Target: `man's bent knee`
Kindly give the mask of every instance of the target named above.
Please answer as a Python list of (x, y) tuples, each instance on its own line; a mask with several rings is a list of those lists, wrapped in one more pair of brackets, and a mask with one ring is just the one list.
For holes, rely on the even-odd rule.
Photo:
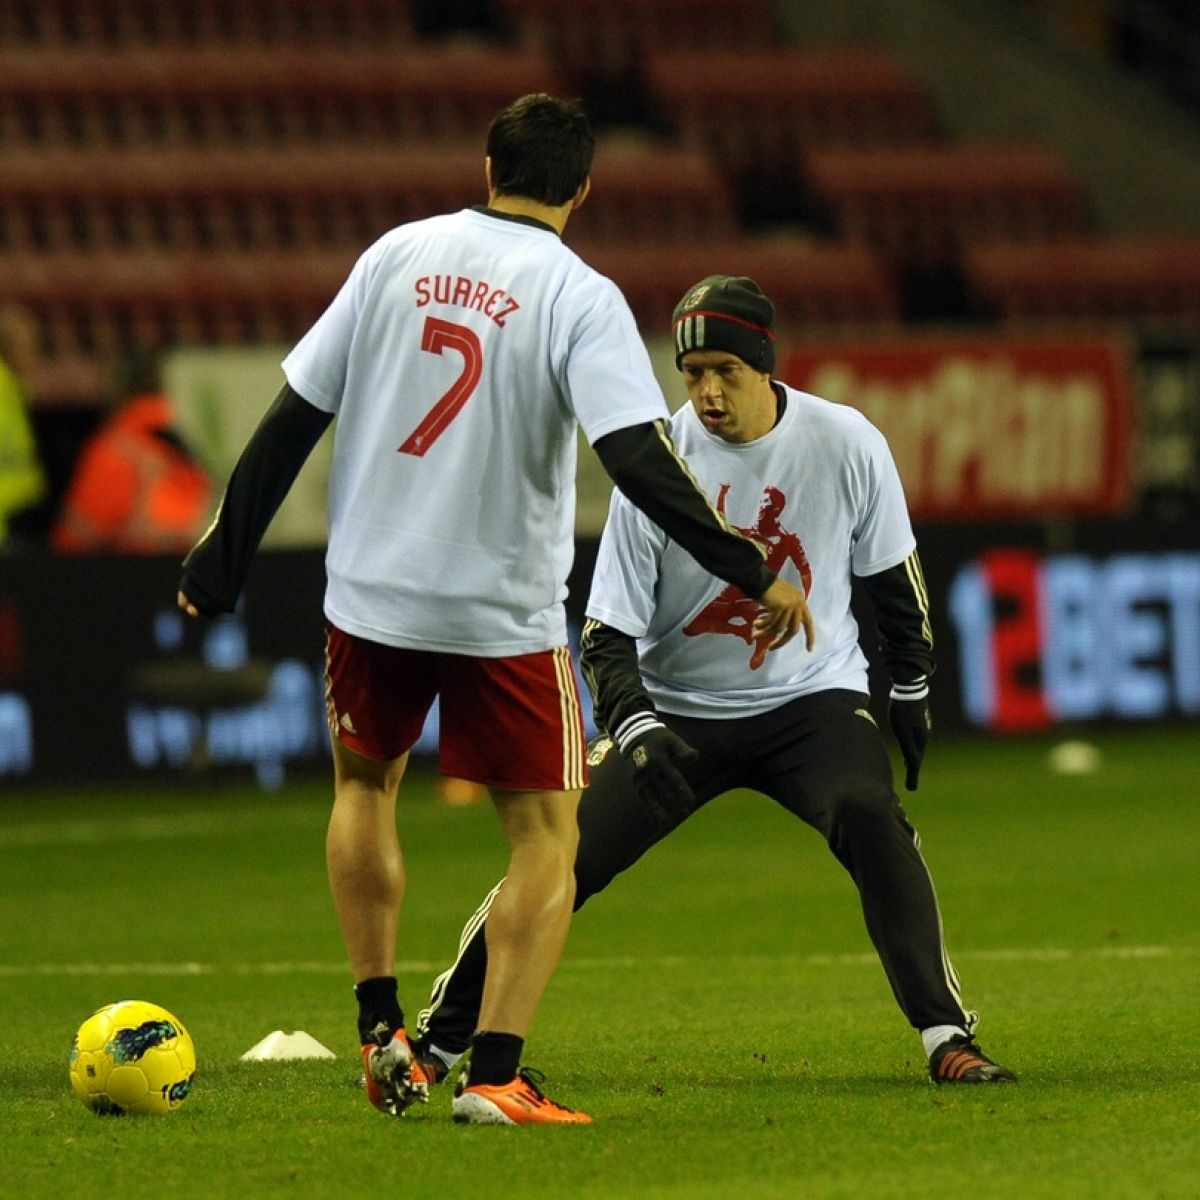
[(578, 841), (577, 811), (581, 793), (577, 791), (520, 792), (493, 790), (493, 800), (506, 835), (512, 844), (537, 843), (570, 845), (573, 850)]

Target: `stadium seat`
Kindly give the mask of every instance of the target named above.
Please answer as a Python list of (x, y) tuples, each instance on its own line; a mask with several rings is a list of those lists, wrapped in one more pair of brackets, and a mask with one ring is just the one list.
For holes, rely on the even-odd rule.
[[(0, 159), (0, 213), (9, 214), (3, 235), (9, 243), (45, 252), (110, 246), (263, 247), (364, 245), (397, 223), (481, 202), (486, 198), (482, 148), (475, 140), (468, 144), (335, 147), (252, 150), (143, 148), (115, 154), (105, 151), (18, 152)], [(667, 241), (732, 235), (738, 226), (725, 180), (701, 154), (647, 143), (602, 140), (596, 153), (594, 194), (572, 220), (587, 240), (627, 239)]]
[(150, 347), (181, 343), (231, 343), (293, 339), (302, 333), (333, 297), (353, 263), (355, 255), (344, 250), (301, 254), (169, 254), (150, 252), (28, 256), (0, 261), (8, 296), (26, 303), (43, 318), (53, 358), (97, 356), (108, 359), (129, 345)]
[(470, 136), (477, 140), (495, 113), (516, 96), (528, 91), (562, 92), (561, 82), (545, 55), (529, 51), (500, 51), (478, 44), (429, 46), (422, 49), (254, 46), (164, 46), (150, 54), (131, 48), (36, 46), (3, 57), (0, 68), (0, 128), (9, 140), (43, 145), (118, 145), (181, 142), (189, 144), (318, 141), (429, 141)]
[(1013, 322), (1078, 321), (1113, 321), (1200, 324), (1200, 239), (1145, 236), (1063, 241), (1030, 244), (968, 245), (963, 253), (967, 284), (992, 314)]
[(900, 316), (894, 284), (884, 266), (866, 248), (831, 244), (790, 236), (752, 238), (735, 236), (724, 241), (695, 240), (674, 246), (576, 246), (582, 258), (616, 283), (623, 290), (645, 335), (668, 334), (673, 308), (689, 286), (710, 273), (748, 275), (756, 279), (778, 307), (778, 326), (795, 334), (812, 331), (829, 332), (848, 329), (862, 332), (893, 327)]
[(740, 168), (770, 158), (792, 158), (797, 151), (825, 147), (890, 146), (928, 141), (935, 135), (936, 123), (930, 96), (890, 54), (868, 48), (822, 51), (791, 49), (722, 49), (707, 53), (698, 61), (696, 54), (678, 51), (673, 41), (644, 55), (642, 69), (653, 106), (690, 142), (710, 149), (722, 161)]
[(0, 7), (0, 42), (125, 45), (155, 47), (174, 42), (187, 44), (257, 42), (272, 44), (298, 42), (381, 44), (413, 38), (413, 0), (237, 0), (190, 0), (186, 3), (166, 3), (156, 0), (7, 0)]
[(593, 168), (593, 187), (587, 202), (571, 217), (570, 237), (592, 242), (621, 240), (672, 243), (710, 238), (728, 238), (736, 233), (737, 223), (731, 192), (723, 176), (703, 154), (665, 144), (603, 137), (598, 143)]
[(39, 362), (32, 371), (30, 392), (39, 408), (83, 407), (102, 403), (108, 395), (111, 384), (111, 361), (94, 356), (76, 356), (50, 359)]
[(798, 221), (812, 226), (820, 220), (803, 185), (800, 167), (804, 153), (825, 147), (897, 146), (928, 141), (935, 136), (936, 122), (929, 95), (891, 55), (870, 48), (812, 51), (792, 48), (728, 49), (725, 45), (701, 57), (669, 47), (646, 52), (641, 63), (649, 110), (666, 122), (687, 145), (703, 149), (726, 171), (736, 192), (740, 212), (748, 222), (771, 225)]
[(144, 150), (117, 155), (101, 152), (14, 154), (0, 160), (0, 210), (10, 213), (7, 239), (40, 251), (157, 245), (180, 247), (274, 247), (365, 244), (400, 222), (481, 201), (485, 194), (483, 155), (478, 145), (449, 147), (411, 146), (390, 149), (374, 147), (245, 152), (226, 150)]
[(657, 46), (669, 45), (691, 48), (713, 48), (728, 44), (733, 32), (731, 26), (736, 18), (736, 37), (739, 47), (767, 46), (777, 35), (774, 0), (740, 0), (734, 19), (728, 0), (498, 0), (501, 9), (525, 40), (554, 54), (555, 61), (572, 73), (609, 75), (625, 71), (643, 53)]
[(1034, 145), (946, 145), (892, 149), (824, 150), (804, 155), (803, 167), (807, 183), (844, 237), (874, 246), (892, 262), (919, 268), (938, 268), (956, 262), (963, 242), (1043, 240), (1077, 235), (1089, 228), (1090, 218), (1084, 190), (1058, 156)]
[(594, 118), (613, 124), (660, 124), (652, 103), (644, 92), (639, 66), (644, 53), (665, 45), (705, 52), (727, 45), (735, 37), (739, 50), (769, 45), (777, 35), (774, 0), (742, 0), (734, 7), (726, 0), (495, 0), (522, 42), (548, 53), (576, 95), (581, 95)]

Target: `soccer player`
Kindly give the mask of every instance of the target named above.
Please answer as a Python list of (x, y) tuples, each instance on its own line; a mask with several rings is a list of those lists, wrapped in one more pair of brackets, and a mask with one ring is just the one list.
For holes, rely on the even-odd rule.
[[(890, 724), (904, 757), (907, 790), (915, 791), (929, 735), (928, 681), (934, 666), (927, 596), (902, 488), (886, 440), (859, 412), (792, 389), (774, 379), (774, 306), (750, 278), (716, 275), (698, 282), (676, 306), (673, 325), (677, 360), (690, 400), (673, 417), (670, 433), (703, 487), (714, 493), (725, 516), (762, 545), (770, 568), (801, 582), (809, 597), (817, 646), (812, 654), (794, 647), (769, 656), (754, 623), (756, 607), (735, 589), (715, 583), (622, 496), (614, 493), (597, 560), (582, 639), (582, 664), (604, 735), (591, 748), (592, 776), (580, 806), (575, 905), (580, 907), (708, 801), (735, 787), (761, 791), (821, 833), (858, 888), (867, 926), (902, 1013), (921, 1035), (932, 1079), (939, 1084), (1013, 1081), (1014, 1074), (986, 1057), (972, 1039), (978, 1015), (963, 1008), (956, 974), (946, 951), (933, 884), (893, 785), (885, 744), (869, 708), (867, 666), (851, 611), (851, 577), (857, 577), (873, 603), (884, 659), (891, 675)], [(509, 883), (502, 881), (467, 924), (456, 963), (436, 981), (429, 1008), (421, 1014), (417, 1054), (436, 1078), (445, 1074), (469, 1046), (487, 954), (485, 933)]]
[(337, 416), (328, 497), (326, 678), (336, 788), (326, 844), (329, 880), (355, 983), (368, 1096), (378, 1108), (397, 1115), (426, 1096), (428, 1080), (412, 1055), (393, 969), (405, 876), (395, 819), (396, 790), (434, 697), (442, 704), (440, 760), (443, 773), (489, 786), (511, 854), (505, 895), (492, 909), (471, 1088), (454, 1102), (455, 1119), (477, 1123), (586, 1122), (589, 1118), (548, 1100), (520, 1064), (526, 1031), (562, 948), (572, 909), (577, 803), (586, 778), (585, 743), (562, 606), (572, 554), (576, 431), (580, 425), (619, 489), (710, 570), (758, 601), (756, 637), (781, 647), (811, 625), (804, 594), (768, 568), (757, 545), (728, 526), (679, 461), (665, 429), (669, 413), (628, 307), (616, 287), (584, 264), (560, 239), (570, 215), (588, 196), (594, 139), (579, 105), (536, 93), (517, 100), (494, 119), (486, 139), (487, 205), (415, 222), (387, 232), (363, 253), (330, 307), (284, 360), (285, 385), (232, 472), (216, 522), (185, 559), (178, 603), (192, 616), (232, 610), (262, 534), (317, 439)]

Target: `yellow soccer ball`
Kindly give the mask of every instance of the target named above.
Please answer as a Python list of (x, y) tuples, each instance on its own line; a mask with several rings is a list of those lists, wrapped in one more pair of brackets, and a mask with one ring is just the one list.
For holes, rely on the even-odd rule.
[(194, 1078), (196, 1062), (194, 1044), (184, 1025), (163, 1007), (143, 1001), (120, 1001), (97, 1010), (79, 1027), (70, 1052), (70, 1082), (75, 1095), (96, 1113), (161, 1115), (177, 1109), (189, 1095)]

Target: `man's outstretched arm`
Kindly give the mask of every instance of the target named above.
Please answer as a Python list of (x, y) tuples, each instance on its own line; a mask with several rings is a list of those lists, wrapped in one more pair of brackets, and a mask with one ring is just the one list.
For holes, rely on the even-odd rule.
[(234, 469), (212, 524), (185, 558), (179, 592), (179, 606), (193, 616), (233, 611), (244, 584), (249, 566), (265, 532), (307, 458), (332, 420), (332, 414), (314, 407), (285, 383), (242, 453)]
[(812, 620), (803, 591), (777, 576), (766, 566), (760, 547), (733, 529), (715, 509), (676, 450), (663, 420), (620, 429), (597, 440), (594, 447), (602, 464), (621, 492), (712, 574), (736, 586), (763, 605), (765, 611), (755, 625), (755, 633), (769, 637), (773, 646), (782, 646), (803, 629), (807, 647), (812, 650), (814, 634)]

